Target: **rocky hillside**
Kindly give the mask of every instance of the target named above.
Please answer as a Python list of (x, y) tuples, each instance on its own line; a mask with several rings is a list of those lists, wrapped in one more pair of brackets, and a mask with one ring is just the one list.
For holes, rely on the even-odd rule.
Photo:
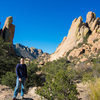
[[(52, 61), (58, 59), (58, 58), (66, 56), (67, 53), (67, 55), (69, 54), (68, 58), (73, 57), (77, 57), (82, 54), (87, 54), (89, 56), (93, 55), (91, 54), (95, 55), (98, 53), (96, 52), (100, 50), (100, 19), (97, 17), (96, 19), (96, 15), (95, 13), (90, 11), (89, 13), (88, 11), (86, 18), (86, 22), (84, 23), (82, 18), (81, 16), (77, 19), (76, 17), (73, 21), (72, 24), (68, 33), (68, 34), (67, 38), (66, 35), (63, 40), (59, 45), (54, 53), (50, 55), (50, 59), (48, 60)], [(83, 59), (85, 59), (84, 57)]]

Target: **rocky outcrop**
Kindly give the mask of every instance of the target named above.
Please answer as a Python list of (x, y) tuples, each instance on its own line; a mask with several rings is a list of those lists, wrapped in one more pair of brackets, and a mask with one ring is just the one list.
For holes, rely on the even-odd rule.
[[(98, 17), (97, 20), (95, 14), (91, 12), (90, 12), (86, 15), (88, 16), (86, 22), (88, 23), (88, 27), (89, 25), (91, 32), (91, 36), (90, 34), (88, 38), (87, 39), (86, 43), (84, 43), (84, 41), (82, 45), (77, 47), (70, 52), (68, 56), (69, 61), (71, 57), (75, 58), (73, 57), (82, 58), (80, 60), (82, 63), (84, 56), (82, 59), (83, 53), (85, 57), (86, 55), (87, 58), (86, 59), (92, 56), (96, 56), (95, 57), (99, 55), (100, 49), (100, 32), (98, 31), (100, 28), (100, 20)], [(84, 52), (81, 51), (85, 50), (84, 51)], [(93, 17), (94, 15), (95, 17)]]
[[(82, 46), (76, 48), (71, 51), (68, 56), (68, 60), (70, 60), (71, 57), (75, 58), (74, 57), (78, 57), (78, 58), (81, 58), (83, 56), (83, 54), (87, 55), (88, 57), (91, 56), (91, 53), (90, 52), (91, 52), (91, 46), (90, 45), (84, 44)], [(90, 55), (89, 55), (90, 54)]]
[[(49, 61), (51, 61), (61, 58), (59, 57), (63, 57), (67, 55), (65, 54), (70, 50), (71, 50), (76, 47), (77, 47), (79, 43), (83, 43), (84, 42), (84, 38), (88, 38), (86, 37), (89, 36), (88, 40), (88, 44), (89, 43), (92, 45), (94, 39), (92, 38), (95, 38), (95, 40), (98, 39), (100, 39), (99, 37), (100, 29), (100, 20), (98, 17), (97, 19), (95, 13), (91, 12), (88, 12), (87, 16), (86, 17), (86, 23), (83, 22), (82, 20), (83, 20), (81, 16), (77, 19), (77, 18), (74, 19), (71, 26), (69, 31), (68, 34), (67, 38), (64, 38), (64, 39), (60, 45), (59, 45), (54, 53), (50, 55), (50, 57)], [(79, 48), (79, 50), (77, 49), (73, 51), (70, 55), (72, 56), (74, 55), (75, 57), (75, 55), (79, 56), (80, 52), (84, 49), (83, 48)], [(100, 47), (99, 42), (95, 44), (93, 45), (95, 45), (99, 48)], [(85, 49), (86, 52), (84, 53), (88, 52), (89, 52), (89, 51)], [(88, 46), (84, 47), (84, 48), (88, 48), (86, 47)], [(77, 54), (76, 52), (77, 50)]]
[(37, 67), (42, 67), (43, 65), (47, 63), (47, 62), (50, 57), (51, 56), (47, 53), (44, 53), (37, 58), (37, 63), (39, 63), (39, 66)]
[(13, 20), (13, 18), (14, 17), (11, 16), (7, 17), (4, 25), (2, 31), (2, 36), (4, 40), (4, 41), (11, 42), (13, 45), (13, 41), (15, 29), (15, 25), (12, 24)]

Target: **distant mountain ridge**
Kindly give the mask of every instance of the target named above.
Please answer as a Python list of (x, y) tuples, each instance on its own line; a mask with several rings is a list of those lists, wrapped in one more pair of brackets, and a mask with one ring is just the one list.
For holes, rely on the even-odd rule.
[(26, 58), (28, 58), (32, 60), (35, 59), (43, 54), (43, 51), (41, 49), (37, 49), (33, 47), (30, 48), (19, 43), (15, 44), (13, 44), (14, 49), (16, 53), (18, 56), (22, 56)]

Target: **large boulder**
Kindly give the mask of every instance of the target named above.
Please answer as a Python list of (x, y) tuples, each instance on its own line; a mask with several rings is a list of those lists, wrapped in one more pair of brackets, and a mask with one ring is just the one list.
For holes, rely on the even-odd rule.
[(86, 24), (87, 22), (90, 28), (91, 26), (96, 18), (96, 17), (95, 13), (90, 11), (90, 12), (87, 13), (86, 20)]
[(99, 28), (100, 23), (100, 19), (98, 18), (96, 18), (96, 14), (93, 12), (88, 12), (86, 19), (86, 23), (87, 23), (91, 31), (93, 31), (96, 27), (96, 29)]

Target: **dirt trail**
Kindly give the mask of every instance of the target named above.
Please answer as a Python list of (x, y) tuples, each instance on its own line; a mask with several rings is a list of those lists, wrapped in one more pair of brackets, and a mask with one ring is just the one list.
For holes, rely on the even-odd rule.
[[(0, 85), (0, 100), (12, 100), (13, 94), (13, 90), (6, 86), (2, 85)], [(36, 87), (32, 88), (31, 88), (28, 93), (24, 95), (25, 99), (23, 100), (41, 100), (41, 97), (35, 93), (35, 91)], [(18, 93), (17, 100), (21, 100), (20, 97), (20, 93)]]
[[(78, 96), (79, 100), (91, 100), (89, 98), (89, 94), (88, 83), (84, 83), (86, 84), (80, 82), (78, 83), (77, 84), (77, 89), (79, 93), (79, 94)], [(0, 85), (0, 100), (12, 100), (13, 94), (13, 90), (6, 86), (2, 85)], [(34, 88), (29, 89), (28, 93), (24, 95), (25, 99), (23, 100), (41, 100), (41, 97), (35, 93), (36, 87), (32, 87)], [(21, 100), (20, 97), (20, 93), (18, 93), (17, 100)], [(44, 98), (43, 100), (45, 100)]]

